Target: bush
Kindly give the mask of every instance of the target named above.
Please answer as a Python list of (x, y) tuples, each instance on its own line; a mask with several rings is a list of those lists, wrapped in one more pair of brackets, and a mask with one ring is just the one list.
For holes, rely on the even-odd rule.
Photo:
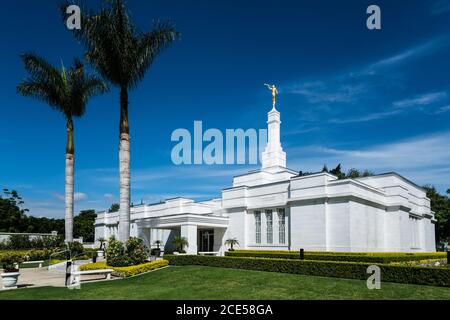
[(20, 264), (24, 259), (22, 254), (15, 252), (9, 252), (2, 254), (0, 257), (0, 262), (5, 272), (12, 271), (18, 271), (15, 267), (15, 263)]
[(29, 261), (46, 260), (50, 258), (50, 255), (57, 249), (47, 249), (43, 250), (12, 250), (0, 251), (0, 262), (3, 258), (3, 256), (11, 254), (15, 254), (20, 255), (23, 260), (25, 261)]
[(113, 237), (108, 241), (108, 246), (106, 251), (107, 265), (115, 267), (124, 267), (141, 264), (147, 260), (148, 256), (148, 251), (143, 242), (142, 239), (134, 238), (129, 239), (126, 244), (126, 249), (124, 245)]
[[(324, 261), (267, 258), (241, 257), (219, 257), (205, 256), (183, 255), (164, 255), (171, 265), (197, 265), (217, 267), (288, 273), (306, 275), (366, 280), (368, 277), (367, 268), (372, 264), (359, 262)], [(390, 282), (412, 284), (443, 286), (450, 287), (450, 269), (444, 268), (396, 266), (384, 264), (378, 264), (381, 270), (381, 281)]]
[(67, 243), (71, 258), (82, 255), (84, 253), (84, 249), (83, 245), (79, 242), (74, 241), (74, 242)]
[[(379, 253), (363, 252), (319, 252), (305, 251), (304, 256), (306, 260), (344, 261), (352, 262), (385, 263), (408, 261), (419, 261), (421, 260), (446, 258), (446, 253), (405, 253), (383, 252)], [(225, 252), (225, 256), (242, 257), (275, 258), (286, 259), (299, 259), (299, 252), (295, 251), (268, 251), (246, 250), (237, 250)]]
[(106, 252), (106, 257), (107, 263), (109, 266), (118, 267), (129, 266), (130, 262), (128, 261), (128, 257), (125, 253), (125, 249), (122, 243), (118, 240), (117, 240), (113, 237), (112, 236), (108, 242), (108, 246)]
[(145, 262), (149, 255), (148, 249), (147, 248), (144, 244), (143, 240), (139, 238), (131, 238), (127, 241), (126, 246), (126, 252), (129, 258), (128, 260), (129, 260), (132, 265), (137, 265), (141, 264)]
[(43, 250), (31, 250), (26, 253), (25, 258), (28, 261), (32, 261), (45, 260), (49, 259), (51, 254), (55, 252), (56, 249), (45, 249)]
[(153, 270), (159, 268), (166, 266), (170, 263), (166, 260), (159, 260), (150, 262), (133, 266), (123, 267), (112, 267), (108, 266), (105, 262), (91, 263), (80, 266), (81, 271), (93, 270), (106, 269), (112, 269), (119, 275), (123, 277), (127, 277), (132, 276)]
[(7, 247), (10, 249), (30, 249), (32, 248), (32, 244), (30, 240), (28, 235), (22, 235), (16, 234), (18, 235), (11, 235), (8, 240), (7, 243)]

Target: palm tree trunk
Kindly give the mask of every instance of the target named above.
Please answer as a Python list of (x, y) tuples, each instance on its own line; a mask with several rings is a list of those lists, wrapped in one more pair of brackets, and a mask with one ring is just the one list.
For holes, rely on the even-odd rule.
[(119, 151), (120, 173), (120, 200), (119, 223), (119, 240), (123, 242), (127, 241), (130, 236), (130, 142), (128, 118), (128, 93), (127, 88), (123, 87), (122, 86), (120, 94), (120, 140)]
[(73, 230), (74, 196), (74, 145), (73, 128), (73, 124), (72, 119), (67, 119), (67, 134), (66, 157), (65, 182), (65, 242), (73, 242)]

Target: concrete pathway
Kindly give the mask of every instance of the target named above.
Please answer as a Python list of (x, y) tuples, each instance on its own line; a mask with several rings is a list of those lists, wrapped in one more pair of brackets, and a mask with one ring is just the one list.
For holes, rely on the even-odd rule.
[[(65, 262), (57, 265), (53, 265), (49, 271), (48, 267), (36, 268), (24, 268), (20, 269), (20, 274), (17, 286), (20, 288), (46, 287), (50, 286), (55, 287), (65, 287), (65, 276), (66, 278)], [(84, 275), (81, 281), (99, 280), (104, 279), (104, 275)], [(75, 261), (75, 265), (77, 266), (90, 262), (88, 261)], [(0, 285), (0, 290), (4, 286)]]
[(59, 273), (49, 272), (46, 267), (41, 268), (32, 268), (20, 269), (20, 274), (18, 282), (18, 288), (29, 287), (41, 287), (45, 286), (64, 287), (65, 285), (65, 273)]

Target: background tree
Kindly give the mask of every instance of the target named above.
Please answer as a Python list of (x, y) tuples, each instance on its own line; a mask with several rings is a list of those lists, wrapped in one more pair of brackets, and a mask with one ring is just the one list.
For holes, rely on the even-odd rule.
[(15, 190), (10, 191), (7, 189), (3, 189), (3, 195), (0, 194), (0, 232), (23, 232), (23, 230), (26, 226), (27, 222), (26, 223), (27, 218), (26, 213), (29, 209), (21, 209), (21, 205), (24, 203), (22, 199)]
[(341, 164), (338, 164), (334, 169), (329, 172), (334, 175), (340, 179), (345, 179), (346, 177), (345, 173), (342, 172), (342, 169)]
[[(30, 210), (21, 208), (24, 202), (16, 190), (12, 190), (4, 189), (3, 194), (0, 194), (0, 232), (23, 233), (50, 233), (55, 230), (58, 234), (64, 234), (65, 220), (43, 217), (28, 216), (26, 213)], [(86, 210), (80, 212), (74, 219), (74, 233), (76, 237), (83, 237), (84, 241), (89, 242), (94, 242), (95, 227), (94, 224), (96, 216), (95, 210)]]
[(83, 116), (88, 100), (95, 95), (105, 92), (107, 88), (103, 81), (94, 76), (86, 74), (83, 65), (79, 60), (75, 59), (74, 64), (67, 72), (63, 65), (60, 71), (42, 58), (29, 53), (21, 55), (25, 68), (28, 73), (28, 78), (19, 84), (17, 88), (18, 93), (24, 96), (31, 97), (46, 102), (54, 109), (62, 113), (65, 117), (67, 130), (66, 161), (65, 208), (66, 206), (65, 221), (65, 238), (67, 242), (73, 242), (73, 221), (74, 199), (74, 129), (73, 118)]
[(181, 252), (185, 251), (183, 250), (185, 246), (189, 246), (188, 240), (185, 237), (177, 236), (173, 238), (172, 243), (180, 252)]
[(450, 199), (448, 196), (442, 195), (438, 193), (434, 186), (428, 185), (423, 187), (427, 192), (427, 196), (431, 201), (431, 210), (435, 212), (435, 217), (437, 221), (435, 230), (436, 232), (436, 241), (450, 242)]
[[(130, 234), (130, 144), (128, 110), (129, 105), (128, 96), (128, 91), (135, 88), (142, 79), (158, 54), (180, 36), (171, 22), (156, 22), (151, 32), (142, 32), (137, 29), (131, 20), (124, 0), (110, 0), (105, 7), (98, 13), (83, 11), (81, 19), (82, 26), (81, 30), (73, 30), (75, 37), (84, 44), (87, 50), (86, 56), (89, 62), (97, 69), (100, 74), (112, 84), (120, 89), (120, 133), (119, 152), (120, 174), (120, 203), (119, 226), (119, 241), (126, 241)], [(65, 10), (69, 4), (68, 2), (61, 7), (62, 15), (66, 18)]]
[(114, 205), (113, 203), (108, 211), (108, 213), (112, 213), (117, 212), (120, 210), (120, 205), (116, 203), (114, 203)]
[(74, 234), (76, 238), (82, 237), (84, 242), (94, 242), (95, 238), (95, 227), (94, 223), (97, 215), (96, 216), (95, 210), (84, 210), (79, 213), (74, 219)]
[(230, 250), (228, 251), (234, 251), (234, 245), (239, 245), (239, 241), (235, 238), (230, 238), (225, 241), (225, 245), (230, 245)]

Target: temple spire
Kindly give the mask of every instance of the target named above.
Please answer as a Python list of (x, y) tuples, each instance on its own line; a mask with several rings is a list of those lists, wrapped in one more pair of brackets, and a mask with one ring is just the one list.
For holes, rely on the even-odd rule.
[(275, 99), (277, 91), (275, 86), (272, 86), (274, 90), (273, 93), (273, 101), (272, 110), (268, 114), (268, 142), (264, 152), (262, 154), (262, 169), (266, 171), (275, 172), (283, 170), (286, 166), (286, 154), (283, 150), (281, 145), (280, 136), (280, 113), (276, 109), (276, 99)]

